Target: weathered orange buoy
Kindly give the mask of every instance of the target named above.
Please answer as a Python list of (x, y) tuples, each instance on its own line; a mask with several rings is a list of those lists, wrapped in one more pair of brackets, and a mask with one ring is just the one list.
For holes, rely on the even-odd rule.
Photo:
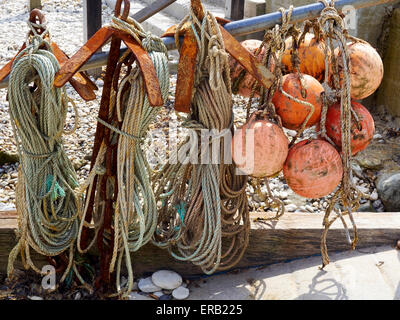
[[(318, 80), (318, 81), (322, 81), (324, 79), (325, 67), (325, 45), (324, 41), (317, 39), (313, 33), (307, 33), (299, 46), (298, 51), (298, 55), (300, 62), (299, 68), (301, 73), (307, 74), (312, 76)], [(286, 48), (284, 53), (282, 57), (282, 62), (286, 67), (290, 73), (295, 71), (292, 65), (293, 43), (293, 37), (288, 37), (285, 42)]]
[[(232, 85), (233, 93), (241, 95), (245, 97), (250, 97), (254, 83), (256, 82), (255, 78), (246, 71), (244, 69), (235, 59), (229, 56), (229, 64), (230, 68)], [(241, 42), (241, 45), (254, 55), (256, 55), (257, 59), (261, 62), (263, 59), (265, 54), (265, 50), (264, 46), (257, 56), (256, 53), (263, 41), (251, 39)], [(258, 87), (255, 94), (255, 97), (259, 97), (259, 91), (260, 87)]]
[[(358, 130), (357, 124), (354, 118), (352, 116), (351, 135), (351, 144), (352, 156), (359, 152), (365, 149), (373, 138), (374, 132), (375, 130), (374, 121), (370, 113), (364, 106), (359, 103), (352, 101), (352, 107), (358, 116), (361, 128), (361, 130)], [(327, 112), (326, 125), (326, 132), (329, 138), (340, 148), (342, 147), (341, 136), (340, 102), (329, 107)]]
[(343, 173), (343, 167), (341, 157), (335, 148), (325, 140), (304, 140), (296, 144), (290, 148), (287, 159), (283, 167), (283, 174), (289, 186), (294, 192), (303, 197), (316, 199), (326, 196), (335, 190), (341, 181)]
[[(311, 103), (314, 107), (314, 112), (305, 127), (310, 127), (317, 123), (320, 119), (322, 107), (322, 100), (320, 96), (324, 90), (321, 84), (316, 79), (309, 75), (303, 74), (306, 92), (306, 98), (303, 98), (301, 92), (301, 84), (297, 74), (291, 73), (283, 77), (282, 89), (290, 95), (300, 100)], [(278, 90), (274, 94), (272, 101), (274, 103), (277, 113), (281, 118), (283, 126), (289, 129), (299, 129), (311, 111), (309, 106), (296, 102), (286, 97)]]
[(288, 140), (283, 131), (279, 126), (267, 120), (256, 120), (254, 116), (244, 125), (235, 131), (232, 143), (232, 154), (233, 160), (236, 165), (244, 174), (256, 177), (267, 177), (272, 176), (280, 172), (286, 159), (288, 152)]
[[(382, 60), (379, 54), (372, 46), (367, 43), (361, 42), (356, 42), (347, 44), (348, 47), (350, 62), (350, 64), (351, 98), (357, 100), (363, 99), (374, 93), (381, 83), (383, 78), (384, 69)], [(342, 80), (343, 75), (343, 62), (341, 56), (341, 52), (339, 48), (335, 48), (335, 54), (338, 59), (339, 74)]]

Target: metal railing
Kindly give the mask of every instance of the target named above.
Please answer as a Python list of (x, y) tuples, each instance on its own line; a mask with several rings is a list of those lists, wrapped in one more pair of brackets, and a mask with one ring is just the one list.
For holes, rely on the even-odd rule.
[[(279, 24), (281, 20), (281, 12), (275, 12), (267, 14), (228, 23), (223, 27), (234, 36), (241, 36), (265, 30)], [(323, 4), (320, 2), (312, 4), (298, 7), (293, 9), (291, 20), (294, 23), (318, 17), (321, 12), (324, 8)], [(382, 4), (399, 2), (396, 0), (337, 0), (335, 3), (335, 7), (339, 10), (343, 9), (346, 6), (352, 6), (356, 9), (370, 7)], [(108, 52), (101, 52), (94, 55), (80, 70), (83, 71), (98, 68), (107, 64)], [(176, 49), (175, 42), (173, 37), (167, 37), (162, 39), (168, 50)], [(0, 84), (0, 89), (7, 87), (8, 79), (4, 79)], [(128, 49), (121, 49), (121, 53), (126, 50)]]

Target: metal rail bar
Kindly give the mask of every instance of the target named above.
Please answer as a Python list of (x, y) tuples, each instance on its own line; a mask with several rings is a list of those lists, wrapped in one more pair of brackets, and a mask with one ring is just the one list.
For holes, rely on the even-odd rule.
[(133, 15), (132, 17), (139, 22), (142, 22), (146, 20), (160, 11), (177, 1), (178, 0), (159, 0), (155, 2), (154, 2), (148, 6), (142, 9)]
[[(279, 24), (281, 20), (281, 13), (279, 12), (272, 13), (241, 20), (228, 23), (223, 27), (234, 36), (241, 36), (265, 30)], [(295, 23), (318, 17), (321, 12), (324, 8), (324, 5), (320, 2), (299, 7), (293, 9), (291, 22)], [(335, 3), (335, 7), (339, 10), (346, 6), (352, 6), (356, 9), (370, 7), (382, 4), (398, 2), (398, 0), (337, 0)], [(101, 67), (102, 66), (106, 65), (107, 61), (108, 52), (101, 52), (93, 56), (80, 70), (83, 71)], [(168, 50), (176, 49), (173, 37), (162, 38)], [(9, 79), (6, 79), (0, 83), (0, 89), (6, 87)], [(125, 51), (127, 49), (121, 49), (121, 51)]]

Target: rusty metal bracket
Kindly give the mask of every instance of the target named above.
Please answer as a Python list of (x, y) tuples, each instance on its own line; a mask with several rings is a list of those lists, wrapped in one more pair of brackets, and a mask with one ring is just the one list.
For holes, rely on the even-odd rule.
[[(103, 27), (92, 37), (86, 43), (69, 61), (65, 63), (58, 73), (54, 82), (55, 86), (62, 86), (88, 61), (93, 54), (111, 39), (111, 47), (108, 59), (99, 113), (99, 118), (108, 123), (113, 124), (119, 128), (121, 124), (116, 120), (116, 108), (111, 115), (112, 89), (118, 82), (122, 64), (131, 64), (136, 61), (143, 77), (146, 93), (151, 106), (162, 106), (164, 103), (156, 71), (149, 55), (131, 35), (111, 27)], [(94, 185), (98, 185), (99, 180), (99, 189), (94, 188), (85, 195), (88, 201), (88, 209), (85, 221), (90, 221), (93, 213), (95, 192), (98, 192), (100, 198), (104, 203), (104, 219), (97, 236), (97, 246), (100, 253), (100, 273), (96, 280), (96, 286), (106, 291), (111, 283), (110, 264), (112, 255), (114, 234), (112, 225), (114, 210), (114, 205), (118, 195), (118, 185), (116, 176), (118, 155), (117, 150), (118, 140), (113, 139), (112, 131), (99, 122), (96, 131), (91, 163), (92, 170), (102, 144), (107, 148), (105, 162), (106, 172), (104, 176), (95, 177)], [(124, 0), (124, 12), (120, 15), (122, 0), (118, 0), (115, 9), (115, 16), (126, 20), (129, 13), (129, 0)], [(125, 57), (124, 61), (120, 61), (120, 48), (123, 41), (131, 53)], [(82, 232), (81, 247), (87, 247), (89, 235), (88, 228), (84, 228)], [(108, 245), (104, 244), (108, 234), (111, 239)]]
[[(179, 32), (185, 34), (183, 43), (180, 49), (180, 58), (178, 66), (178, 72), (176, 88), (175, 107), (176, 111), (189, 113), (194, 87), (194, 75), (196, 68), (196, 62), (198, 50), (197, 42), (189, 23), (186, 23)], [(230, 33), (226, 31), (222, 25), (218, 25), (222, 35), (226, 51), (248, 72), (261, 84), (267, 89), (273, 84), (274, 76), (262, 63), (257, 60), (255, 56), (243, 47)], [(204, 9), (200, 0), (191, 0), (191, 4), (193, 11), (201, 21), (204, 17)], [(176, 26), (172, 26), (166, 31), (165, 36), (169, 36), (176, 33)]]
[(154, 66), (148, 53), (134, 40), (132, 36), (127, 33), (106, 26), (102, 28), (81, 47), (60, 69), (55, 77), (54, 84), (57, 87), (61, 87), (74, 76), (83, 65), (103, 46), (113, 37), (121, 39), (132, 52), (136, 58), (143, 77), (149, 102), (152, 107), (161, 106), (164, 104), (159, 83)]
[(188, 28), (185, 35), (183, 43), (180, 49), (180, 57), (178, 67), (178, 71), (176, 87), (175, 102), (175, 110), (179, 112), (183, 112), (190, 113), (190, 107), (193, 96), (194, 84), (195, 79), (196, 65), (198, 53), (198, 48), (197, 41), (192, 30)]
[[(98, 89), (97, 87), (84, 72), (80, 72), (75, 75), (69, 81), (72, 86), (76, 91), (84, 100), (89, 101), (96, 99), (96, 94), (93, 92)], [(26, 43), (24, 43), (18, 52), (0, 71), (0, 82), (6, 78), (10, 74), (12, 67), (12, 65), (16, 58), (26, 47)], [(54, 54), (61, 66), (65, 64), (68, 60), (68, 56), (63, 52), (55, 42), (51, 42), (50, 46)], [(31, 10), (29, 21), (33, 23), (41, 24), (45, 21), (45, 17), (43, 13), (38, 9)], [(42, 34), (45, 30), (39, 27), (35, 28), (37, 33)], [(29, 35), (33, 35), (32, 30)]]

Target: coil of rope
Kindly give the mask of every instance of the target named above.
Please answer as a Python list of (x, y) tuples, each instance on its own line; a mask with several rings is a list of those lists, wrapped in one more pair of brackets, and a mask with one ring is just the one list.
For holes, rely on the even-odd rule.
[[(142, 143), (149, 129), (149, 125), (153, 122), (160, 108), (150, 106), (139, 66), (134, 62), (129, 52), (120, 58), (120, 65), (127, 60), (128, 72), (119, 81), (120, 69), (114, 77), (111, 94), (110, 114), (118, 114), (115, 123), (108, 123), (98, 118), (98, 121), (113, 131), (114, 136), (109, 139), (118, 139), (117, 181), (118, 185), (118, 195), (115, 207), (114, 222), (114, 247), (111, 261), (110, 272), (113, 272), (116, 266), (116, 283), (118, 295), (126, 296), (133, 288), (133, 274), (130, 253), (138, 250), (144, 245), (150, 241), (156, 228), (158, 214), (155, 197), (151, 185), (151, 169), (144, 154)], [(164, 102), (165, 102), (169, 91), (169, 75), (167, 50), (161, 39), (144, 30), (134, 19), (128, 17), (126, 21), (113, 16), (111, 27), (129, 33), (148, 52), (157, 73)], [(104, 164), (106, 148), (104, 144), (100, 148), (99, 154), (84, 189), (88, 187), (93, 188), (94, 176), (104, 174)], [(121, 291), (120, 280), (121, 267), (124, 256), (128, 273), (128, 286)], [(95, 200), (96, 211), (94, 227), (97, 231), (103, 220), (101, 213), (101, 204)], [(86, 203), (81, 221), (80, 231), (84, 224), (87, 207)], [(96, 238), (84, 251), (79, 247), (80, 252), (86, 252), (94, 242)], [(118, 123), (122, 123), (120, 130)]]
[[(169, 163), (153, 177), (156, 199), (160, 202), (158, 226), (153, 241), (155, 245), (168, 249), (174, 258), (181, 261), (189, 261), (201, 267), (204, 273), (211, 274), (217, 270), (226, 270), (235, 265), (241, 258), (248, 244), (250, 224), (247, 199), (245, 191), (247, 176), (236, 175), (235, 166), (231, 164), (225, 164), (224, 153), (224, 142), (219, 139), (232, 131), (233, 118), (231, 82), (227, 55), (217, 21), (211, 13), (207, 12), (201, 22), (191, 8), (190, 14), (178, 26), (176, 36), (177, 47), (180, 47), (178, 39), (179, 31), (185, 23), (189, 20), (198, 45), (197, 67), (195, 75), (195, 86), (190, 113), (183, 125), (189, 130), (189, 136), (170, 157), (178, 160), (176, 164)], [(211, 143), (218, 139), (218, 150), (215, 154), (209, 153), (210, 159), (217, 157), (220, 161), (203, 164), (194, 161), (188, 162), (187, 152), (191, 158), (203, 159), (204, 153), (196, 149), (196, 141), (200, 141), (202, 130), (213, 130), (218, 133), (211, 137)]]
[[(71, 134), (64, 130), (69, 102), (74, 103), (67, 96), (65, 88), (59, 89), (53, 86), (54, 76), (60, 67), (56, 57), (52, 54), (48, 32), (45, 23), (39, 25), (28, 22), (32, 32), (32, 38), (28, 34), (27, 47), (16, 57), (11, 71), (8, 92), (10, 117), (20, 160), (18, 183), (16, 193), (16, 203), (19, 215), (18, 242), (9, 254), (8, 276), (12, 277), (14, 261), (20, 252), (26, 268), (30, 267), (37, 272), (42, 273), (40, 269), (35, 266), (30, 256), (30, 248), (45, 256), (55, 256), (67, 251), (69, 255), (69, 263), (61, 279), (63, 281), (72, 268), (82, 282), (83, 280), (78, 273), (73, 259), (74, 255), (75, 241), (78, 233), (80, 201), (75, 191), (78, 186), (77, 178), (72, 164), (65, 154), (62, 138), (63, 134)], [(36, 31), (38, 27), (46, 31), (39, 35)], [(75, 111), (77, 120), (77, 111), (73, 103)]]

